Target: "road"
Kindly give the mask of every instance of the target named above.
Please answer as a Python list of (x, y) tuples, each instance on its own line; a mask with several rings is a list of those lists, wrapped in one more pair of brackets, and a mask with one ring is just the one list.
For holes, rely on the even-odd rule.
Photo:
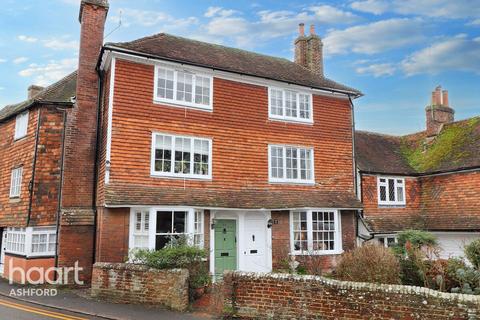
[(5, 297), (0, 297), (0, 320), (49, 320), (53, 319), (70, 320), (101, 320), (101, 318), (95, 317), (90, 317), (56, 309), (48, 308), (23, 302)]

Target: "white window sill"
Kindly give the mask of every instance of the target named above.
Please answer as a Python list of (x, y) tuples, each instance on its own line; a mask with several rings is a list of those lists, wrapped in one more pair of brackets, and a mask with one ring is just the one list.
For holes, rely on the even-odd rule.
[(295, 256), (319, 256), (338, 255), (343, 253), (345, 251), (341, 250), (333, 250), (331, 251), (325, 251), (299, 252), (291, 252), (290, 255)]
[(299, 124), (313, 125), (313, 120), (310, 119), (306, 119), (304, 120), (300, 118), (294, 118), (282, 117), (278, 117), (271, 115), (269, 115), (269, 120), (273, 121), (290, 123)]
[(187, 103), (178, 102), (169, 100), (155, 99), (152, 101), (156, 104), (158, 104), (179, 108), (186, 108), (203, 111), (212, 112), (213, 112), (213, 108), (211, 105), (209, 106), (200, 105)]
[(269, 180), (269, 183), (274, 184), (285, 184), (296, 185), (300, 185), (315, 186), (315, 181), (311, 181), (287, 180)]
[(212, 179), (211, 175), (207, 176), (187, 175), (183, 175), (165, 174), (155, 173), (151, 173), (151, 177), (156, 178), (164, 178), (175, 179), (179, 179), (184, 180), (182, 179), (200, 180), (211, 181)]
[(23, 140), (27, 137), (27, 134), (23, 135), (25, 136), (18, 137), (14, 137), (14, 142), (17, 142)]
[(406, 203), (378, 203), (379, 207), (393, 208), (406, 207)]

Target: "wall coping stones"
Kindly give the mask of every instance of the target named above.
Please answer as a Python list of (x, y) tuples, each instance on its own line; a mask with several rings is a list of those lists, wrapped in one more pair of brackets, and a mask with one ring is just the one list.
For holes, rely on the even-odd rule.
[(281, 273), (262, 273), (235, 271), (225, 271), (224, 276), (248, 278), (256, 280), (266, 279), (290, 281), (295, 282), (317, 282), (321, 284), (343, 290), (372, 291), (377, 291), (398, 294), (408, 294), (420, 296), (427, 298), (438, 298), (452, 302), (463, 303), (473, 303), (480, 306), (480, 295), (475, 295), (463, 294), (442, 292), (423, 287), (402, 285), (380, 284), (336, 280), (314, 275), (297, 275)]

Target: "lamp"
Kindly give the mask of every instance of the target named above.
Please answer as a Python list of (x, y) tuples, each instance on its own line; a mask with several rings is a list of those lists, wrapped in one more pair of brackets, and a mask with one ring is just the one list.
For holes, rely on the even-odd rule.
[(273, 224), (273, 220), (271, 219), (270, 218), (267, 222), (267, 228), (271, 228)]

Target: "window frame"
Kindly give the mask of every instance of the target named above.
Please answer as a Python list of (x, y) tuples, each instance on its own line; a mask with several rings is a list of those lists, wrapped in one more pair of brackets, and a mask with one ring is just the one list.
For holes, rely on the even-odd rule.
[[(23, 175), (23, 166), (14, 167), (11, 171), (10, 187), (9, 194), (9, 198), (20, 198), (22, 189)], [(17, 172), (20, 171), (20, 173), (15, 175), (16, 171)]]
[[(213, 111), (213, 75), (206, 73), (197, 71), (193, 69), (185, 68), (177, 68), (169, 65), (159, 64), (155, 64), (154, 69), (154, 84), (153, 101), (158, 104), (164, 104), (175, 107), (190, 108), (207, 111)], [(178, 72), (190, 73), (193, 75), (192, 80), (192, 102), (177, 100), (177, 86)], [(158, 81), (159, 69), (164, 69), (168, 71), (173, 71), (173, 99), (164, 98), (158, 97)], [(209, 83), (210, 88), (209, 93), (209, 105), (195, 103), (196, 78), (197, 76), (201, 77), (208, 78), (210, 82)]]
[[(268, 144), (268, 172), (269, 182), (272, 183), (300, 184), (304, 184), (315, 185), (315, 163), (314, 148), (310, 147), (290, 145), (272, 144)], [(297, 148), (297, 165), (298, 179), (292, 179), (286, 178), (287, 165), (286, 162), (286, 148)], [(272, 169), (271, 162), (272, 152), (272, 148), (282, 148), (283, 152), (282, 154), (283, 168), (283, 178), (277, 178), (272, 176)], [(311, 179), (300, 179), (301, 171), (301, 163), (299, 153), (301, 149), (310, 150), (311, 175)]]
[[(310, 124), (314, 124), (313, 113), (313, 94), (309, 92), (296, 89), (289, 88), (285, 88), (274, 86), (268, 86), (268, 114), (270, 120), (279, 120), (289, 122)], [(277, 90), (282, 92), (282, 115), (276, 115), (272, 113), (272, 97), (271, 90)], [(297, 115), (296, 117), (288, 116), (286, 114), (286, 92), (294, 92), (296, 97), (296, 107)], [(309, 97), (309, 118), (300, 118), (300, 95), (305, 95)]]
[[(375, 239), (379, 245), (386, 247), (384, 248), (389, 248), (398, 244), (398, 238), (396, 234), (377, 234), (376, 236), (375, 234)], [(388, 238), (389, 239), (393, 239), (393, 245), (391, 246), (389, 246)]]
[[(29, 111), (28, 111), (20, 113), (16, 116), (14, 132), (14, 141), (20, 140), (21, 139), (27, 136), (28, 132), (29, 116)], [(25, 120), (24, 126), (21, 126), (21, 122), (24, 118), (24, 122)], [(22, 131), (19, 130), (22, 129)]]
[[(210, 138), (190, 136), (171, 134), (172, 133), (156, 132), (152, 132), (151, 153), (151, 161), (150, 172), (151, 176), (156, 177), (180, 178), (208, 180), (212, 180), (212, 175), (213, 167), (212, 169), (213, 140)], [(171, 168), (170, 172), (161, 172), (155, 170), (155, 164), (156, 142), (157, 136), (167, 136), (171, 137), (172, 141), (171, 158)], [(191, 139), (190, 163), (191, 173), (175, 173), (175, 138), (187, 139)], [(206, 141), (209, 143), (208, 166), (208, 175), (194, 174), (194, 140)]]
[(204, 249), (205, 243), (204, 244), (205, 227), (204, 210), (202, 209), (190, 207), (136, 207), (130, 209), (129, 244), (129, 250), (138, 250), (139, 248), (134, 246), (134, 237), (136, 212), (141, 211), (149, 212), (148, 242), (148, 250), (155, 250), (157, 234), (164, 234), (156, 232), (157, 215), (157, 211), (186, 211), (185, 228), (185, 233), (176, 233), (171, 235), (182, 234), (186, 234), (191, 245), (194, 245), (195, 225), (195, 211), (201, 211), (201, 229), (203, 233), (201, 234), (202, 240), (200, 247)]
[[(6, 241), (5, 248), (5, 253), (10, 254), (28, 257), (50, 257), (55, 256), (56, 252), (56, 247), (58, 242), (57, 237), (56, 226), (47, 226), (45, 227), (29, 227), (25, 228), (9, 227), (6, 229), (7, 235), (5, 241)], [(44, 233), (46, 235), (46, 239), (45, 246), (46, 250), (38, 252), (33, 252), (33, 237), (36, 235), (43, 235)], [(17, 237), (23, 237), (22, 242), (13, 242), (8, 239), (12, 235), (17, 235)], [(23, 245), (23, 250), (19, 250), (10, 247), (10, 243), (15, 243)], [(49, 245), (53, 243), (53, 250), (49, 250)], [(54, 241), (50, 241), (53, 237)], [(41, 244), (40, 242), (37, 244)]]
[[(289, 214), (289, 221), (290, 243), (290, 255), (327, 255), (340, 254), (343, 252), (342, 233), (341, 219), (341, 215), (338, 209), (320, 208), (311, 208), (307, 209), (290, 210)], [(314, 212), (333, 212), (334, 216), (334, 223), (335, 227), (334, 236), (334, 250), (313, 250), (313, 220), (312, 213)], [(300, 212), (307, 212), (307, 243), (308, 251), (295, 250), (294, 243), (293, 214)]]
[[(384, 176), (377, 176), (377, 194), (378, 204), (384, 206), (398, 206), (396, 205), (405, 206), (406, 204), (406, 180), (404, 177)], [(394, 189), (395, 201), (388, 200), (390, 199), (390, 190), (388, 185), (390, 180), (394, 180)], [(397, 180), (402, 180), (403, 187), (402, 190), (403, 201), (398, 201), (398, 197), (397, 192), (399, 184)], [(381, 200), (381, 189), (382, 185), (386, 187), (386, 200)], [(385, 182), (381, 182), (380, 179), (385, 179)]]

